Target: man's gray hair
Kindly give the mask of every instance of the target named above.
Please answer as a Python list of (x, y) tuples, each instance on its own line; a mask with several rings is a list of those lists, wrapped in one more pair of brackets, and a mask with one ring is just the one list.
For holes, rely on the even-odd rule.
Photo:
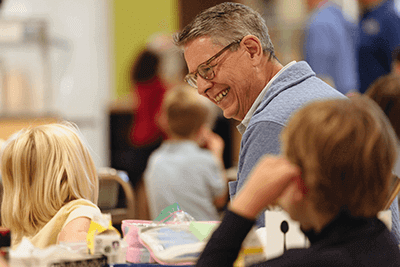
[[(264, 53), (270, 53), (270, 56), (275, 57), (274, 51), (274, 47), (270, 39), (265, 21), (259, 13), (247, 6), (237, 3), (226, 2), (212, 7), (198, 14), (193, 21), (184, 28), (181, 32), (174, 35), (174, 41), (176, 45), (181, 47), (185, 45), (189, 42), (200, 37), (207, 36), (211, 38), (214, 43), (223, 46), (225, 46), (235, 41), (240, 40), (247, 35), (254, 35), (260, 40)], [(232, 46), (237, 50), (238, 46)]]

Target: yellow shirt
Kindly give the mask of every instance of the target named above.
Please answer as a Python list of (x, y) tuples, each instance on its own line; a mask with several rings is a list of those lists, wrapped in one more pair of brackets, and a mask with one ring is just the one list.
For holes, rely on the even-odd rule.
[(78, 199), (70, 202), (63, 206), (47, 224), (34, 236), (28, 238), (29, 240), (35, 247), (43, 249), (51, 245), (54, 245), (58, 243), (58, 238), (59, 234), (65, 225), (67, 225), (70, 221), (79, 217), (89, 217), (92, 221), (95, 215), (101, 216), (101, 211), (96, 205), (89, 201), (85, 199)]

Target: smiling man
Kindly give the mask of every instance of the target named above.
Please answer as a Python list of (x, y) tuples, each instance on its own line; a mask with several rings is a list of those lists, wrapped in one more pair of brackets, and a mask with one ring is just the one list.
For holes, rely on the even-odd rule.
[[(244, 5), (236, 3), (222, 3), (206, 10), (201, 13), (179, 33), (174, 36), (174, 40), (177, 45), (183, 48), (184, 54), (190, 73), (185, 77), (185, 81), (197, 89), (199, 94), (203, 95), (222, 109), (225, 117), (241, 121), (238, 129), (242, 136), (239, 160), (237, 181), (229, 183), (231, 198), (243, 185), (246, 178), (261, 156), (265, 154), (280, 154), (280, 141), (279, 136), (290, 115), (301, 106), (310, 101), (323, 98), (339, 98), (344, 96), (336, 90), (318, 78), (306, 62), (291, 62), (284, 67), (275, 56), (273, 45), (268, 34), (268, 29), (264, 20), (259, 13)], [(263, 226), (265, 221), (261, 215), (256, 225)]]

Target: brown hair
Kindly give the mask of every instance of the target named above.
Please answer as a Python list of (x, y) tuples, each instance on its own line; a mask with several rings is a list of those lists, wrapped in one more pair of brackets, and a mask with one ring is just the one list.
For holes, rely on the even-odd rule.
[(397, 155), (397, 147), (395, 134), (386, 117), (376, 104), (366, 97), (361, 96), (350, 99), (338, 99), (313, 102), (300, 110), (291, 118), (282, 134), (283, 150), (287, 158), (301, 168), (304, 181), (308, 189), (308, 196), (319, 212), (326, 214), (336, 214), (341, 209), (346, 208), (355, 216), (373, 217), (382, 209), (387, 198), (392, 175), (391, 171)]
[(377, 103), (384, 112), (389, 119), (396, 133), (398, 138), (400, 138), (400, 76), (395, 74), (389, 74), (379, 78), (370, 86), (365, 94)]
[(198, 132), (202, 125), (206, 123), (209, 116), (209, 110), (201, 96), (197, 94), (196, 90), (186, 85), (182, 85), (170, 90), (167, 94), (163, 104), (163, 109), (167, 118), (169, 130), (176, 135), (183, 138), (187, 138)]
[(160, 56), (156, 53), (145, 48), (138, 56), (135, 60), (131, 68), (131, 80), (132, 84), (139, 82), (146, 82), (150, 80), (158, 74), (160, 66), (160, 60), (161, 62)]

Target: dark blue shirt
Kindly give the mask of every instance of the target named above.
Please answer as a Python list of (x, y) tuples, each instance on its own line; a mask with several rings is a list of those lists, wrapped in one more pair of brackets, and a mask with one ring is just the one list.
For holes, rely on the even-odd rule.
[(364, 93), (373, 82), (382, 75), (388, 74), (391, 70), (392, 56), (392, 52), (396, 47), (400, 45), (400, 10), (399, 3), (395, 4), (395, 1), (391, 0), (387, 0), (380, 5), (370, 10), (363, 14), (359, 27), (358, 52), (358, 66), (360, 78), (360, 92)]

